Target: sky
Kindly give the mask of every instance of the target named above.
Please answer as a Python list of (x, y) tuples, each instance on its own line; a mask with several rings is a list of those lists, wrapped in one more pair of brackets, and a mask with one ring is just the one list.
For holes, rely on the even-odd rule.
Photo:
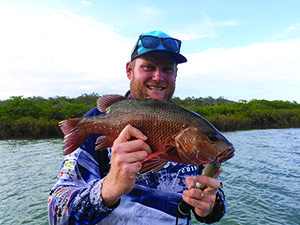
[(115, 1), (99, 0), (25, 0), (0, 0), (0, 100), (6, 100), (13, 96), (33, 97), (38, 96), (46, 98), (60, 96), (77, 97), (85, 93), (112, 94), (124, 94), (129, 88), (129, 82), (126, 76), (125, 67), (138, 36), (142, 33), (154, 30), (160, 30), (183, 41), (181, 52), (189, 61), (178, 66), (178, 72), (175, 95), (180, 98), (193, 97), (220, 97), (234, 101), (258, 99), (293, 101), (300, 103), (300, 0), (185, 0), (154, 0), (150, 1), (138, 0)]

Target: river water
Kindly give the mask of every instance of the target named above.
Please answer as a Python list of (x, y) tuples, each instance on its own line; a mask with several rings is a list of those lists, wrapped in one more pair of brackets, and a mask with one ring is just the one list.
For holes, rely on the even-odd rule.
[[(224, 169), (221, 176), (226, 196), (227, 212), (225, 216), (217, 225), (250, 224), (300, 224), (300, 129), (273, 129), (269, 130), (259, 130), (228, 132), (223, 134), (236, 146), (236, 155), (223, 165)], [(62, 148), (62, 139), (43, 139), (39, 140), (0, 140), (0, 225), (39, 224), (48, 224), (47, 213), (47, 200), (49, 192), (55, 181), (63, 159)]]

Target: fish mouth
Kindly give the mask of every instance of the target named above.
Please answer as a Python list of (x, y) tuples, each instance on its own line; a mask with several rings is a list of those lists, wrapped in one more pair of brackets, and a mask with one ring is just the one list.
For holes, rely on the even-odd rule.
[(233, 157), (234, 155), (235, 150), (234, 147), (232, 147), (222, 152), (217, 155), (217, 161), (220, 163), (224, 162)]

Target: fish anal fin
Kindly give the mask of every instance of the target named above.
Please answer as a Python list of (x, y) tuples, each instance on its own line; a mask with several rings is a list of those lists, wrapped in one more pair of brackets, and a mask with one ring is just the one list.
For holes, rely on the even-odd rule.
[(97, 103), (97, 107), (100, 112), (105, 112), (108, 107), (117, 102), (128, 99), (130, 98), (126, 97), (125, 97), (121, 95), (114, 94), (112, 95), (105, 95), (98, 98)]
[(158, 157), (154, 157), (146, 161), (143, 161), (142, 164), (142, 168), (139, 172), (142, 174), (150, 172), (155, 172), (161, 169), (168, 161), (164, 159), (162, 159)]
[(113, 143), (114, 139), (113, 141), (109, 136), (102, 136), (98, 137), (95, 144), (96, 144), (95, 150), (102, 150), (107, 148), (112, 147)]

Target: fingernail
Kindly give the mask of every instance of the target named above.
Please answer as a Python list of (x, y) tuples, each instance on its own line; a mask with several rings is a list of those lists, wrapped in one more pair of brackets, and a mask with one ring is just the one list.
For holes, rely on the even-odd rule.
[(194, 186), (195, 188), (200, 189), (203, 185), (196, 181), (195, 180)]

